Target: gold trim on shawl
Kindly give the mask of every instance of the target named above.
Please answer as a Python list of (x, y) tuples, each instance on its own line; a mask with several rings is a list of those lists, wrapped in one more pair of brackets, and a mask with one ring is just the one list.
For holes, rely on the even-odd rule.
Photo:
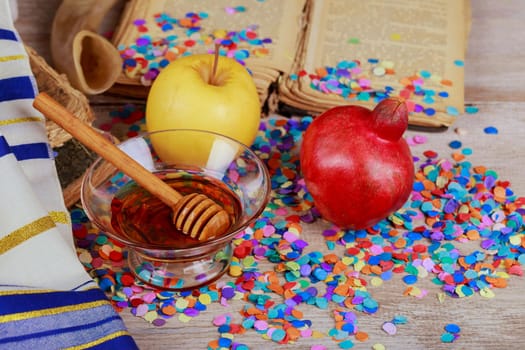
[(49, 216), (44, 216), (8, 234), (0, 239), (0, 255), (6, 252), (24, 242), (56, 226), (54, 220)]
[(29, 122), (43, 122), (45, 118), (33, 116), (28, 116), (30, 117), (13, 118), (13, 119), (0, 120), (0, 126), (12, 125), (13, 124)]
[(0, 62), (5, 62), (19, 60), (25, 59), (28, 57), (25, 55), (20, 54), (20, 55), (1, 56), (0, 57)]
[(49, 211), (49, 216), (52, 218), (55, 223), (65, 224), (69, 224), (70, 222), (70, 217), (69, 213), (60, 211), (51, 211), (50, 213)]

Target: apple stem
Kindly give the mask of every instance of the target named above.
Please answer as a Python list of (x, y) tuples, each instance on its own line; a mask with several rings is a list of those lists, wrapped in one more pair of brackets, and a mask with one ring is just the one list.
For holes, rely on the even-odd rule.
[(214, 61), (213, 66), (212, 73), (210, 77), (209, 83), (212, 84), (213, 84), (215, 80), (215, 76), (218, 64), (219, 56), (219, 52), (220, 44), (216, 43), (215, 46)]

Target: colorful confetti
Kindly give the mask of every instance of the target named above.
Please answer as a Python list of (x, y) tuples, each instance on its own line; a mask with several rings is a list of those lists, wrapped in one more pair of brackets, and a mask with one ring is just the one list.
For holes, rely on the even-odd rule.
[(460, 336), (460, 330), (461, 330), (459, 326), (455, 324), (448, 324), (444, 327), (445, 331), (441, 336), (441, 341), (444, 343), (451, 343), (457, 340)]
[[(125, 75), (131, 78), (139, 77), (142, 84), (146, 86), (151, 85), (160, 72), (164, 68), (172, 61), (180, 57), (197, 53), (214, 52), (216, 43), (221, 46), (219, 54), (236, 60), (242, 64), (250, 57), (266, 57), (269, 53), (269, 45), (273, 43), (271, 38), (261, 37), (257, 31), (258, 25), (251, 25), (245, 28), (238, 28), (234, 30), (229, 28), (220, 28), (206, 29), (206, 21), (210, 16), (205, 12), (194, 13), (190, 12), (179, 18), (166, 13), (158, 13), (151, 18), (137, 19), (133, 22), (136, 28), (137, 36), (135, 42), (117, 47), (123, 60), (123, 71)], [(243, 6), (225, 7), (225, 12), (231, 15), (246, 12), (247, 8)]]
[[(302, 134), (313, 120), (309, 116), (299, 119), (267, 119), (262, 121), (253, 149), (266, 164), (271, 175), (272, 197), (262, 216), (233, 241), (233, 258), (228, 276), (207, 286), (193, 290), (178, 292), (154, 290), (135, 279), (126, 264), (127, 249), (92, 226), (82, 209), (74, 208), (71, 212), (73, 231), (80, 261), (108, 295), (118, 311), (130, 313), (157, 327), (164, 326), (172, 317), (186, 323), (206, 312), (210, 305), (217, 304), (225, 308), (225, 314), (215, 316), (213, 324), (217, 329), (217, 337), (208, 343), (210, 349), (234, 348), (248, 349), (234, 338), (246, 332), (254, 332), (269, 342), (279, 344), (295, 343), (305, 338), (313, 339), (328, 337), (341, 349), (349, 349), (368, 340), (368, 333), (359, 327), (359, 319), (376, 313), (381, 306), (374, 297), (372, 286), (386, 288), (394, 274), (400, 274), (407, 290), (398, 292), (411, 297), (424, 298), (429, 292), (417, 286), (422, 279), (429, 279), (441, 289), (438, 299), (445, 303), (447, 297), (462, 298), (476, 294), (491, 299), (497, 289), (506, 287), (510, 276), (522, 276), (525, 259), (525, 237), (524, 232), (525, 198), (514, 194), (508, 181), (500, 179), (495, 171), (483, 166), (475, 166), (465, 159), (471, 152), (458, 152), (457, 159), (443, 159), (433, 150), (424, 150), (422, 158), (415, 158), (416, 174), (411, 197), (404, 207), (368, 230), (351, 231), (329, 226), (316, 236), (324, 242), (326, 251), (319, 251), (303, 236), (303, 226), (320, 219), (301, 177), (297, 152)], [(104, 129), (130, 136), (144, 128), (142, 107), (127, 105), (113, 113)], [(324, 310), (331, 316), (333, 324), (326, 333), (320, 331), (302, 312), (309, 307)], [(397, 315), (391, 320), (383, 323), (382, 330), (390, 335), (395, 335), (399, 326), (408, 323), (405, 316)], [(455, 341), (459, 337), (460, 327), (449, 323), (440, 339), (446, 343)], [(463, 254), (458, 247), (465, 242), (476, 242), (478, 248)], [(226, 312), (233, 300), (244, 305), (235, 315)], [(270, 263), (272, 269), (264, 270), (258, 265), (262, 260)], [(373, 349), (385, 349), (384, 345), (374, 342)], [(124, 126), (128, 130), (118, 130), (118, 126)], [(328, 348), (320, 345), (310, 349)]]
[[(422, 70), (416, 75), (405, 77), (399, 76), (396, 72), (395, 62), (373, 58), (365, 60), (341, 60), (333, 66), (318, 67), (314, 72), (308, 72), (304, 69), (290, 75), (290, 79), (294, 81), (301, 80), (315, 90), (322, 93), (340, 96), (350, 103), (354, 101), (368, 101), (377, 103), (388, 97), (400, 97), (405, 100), (410, 114), (423, 114), (428, 117), (435, 117), (437, 113), (444, 113), (455, 117), (461, 114), (456, 106), (447, 105), (447, 99), (449, 95), (447, 89), (454, 85), (452, 81), (440, 78), (427, 70)], [(397, 41), (401, 40), (400, 34), (391, 34), (391, 40)], [(351, 44), (358, 44), (358, 38), (350, 38), (347, 42)], [(460, 61), (456, 61), (456, 65), (461, 66)], [(372, 84), (372, 80), (377, 82)]]

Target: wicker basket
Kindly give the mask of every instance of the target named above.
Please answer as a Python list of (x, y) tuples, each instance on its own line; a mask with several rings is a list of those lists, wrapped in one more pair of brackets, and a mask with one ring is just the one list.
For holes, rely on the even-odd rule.
[[(48, 65), (44, 58), (38, 55), (36, 51), (30, 47), (26, 45), (26, 50), (28, 54), (32, 72), (35, 77), (39, 92), (45, 92), (55, 99), (81, 120), (89, 124), (94, 121), (95, 117), (90, 107), (87, 97), (82, 93), (71, 86), (66, 76), (57, 73), (52, 67)], [(46, 119), (46, 127), (50, 143), (52, 148), (61, 147), (66, 142), (72, 139), (73, 137), (53, 122)]]

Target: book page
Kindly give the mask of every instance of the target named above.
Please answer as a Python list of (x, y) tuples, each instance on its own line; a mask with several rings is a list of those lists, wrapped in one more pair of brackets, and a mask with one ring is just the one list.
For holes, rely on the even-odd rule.
[(392, 87), (398, 94), (409, 86), (413, 89), (416, 81), (421, 89), (442, 92), (446, 99), (439, 96), (425, 96), (421, 98), (411, 95), (424, 105), (431, 105), (442, 110), (448, 106), (453, 106), (459, 113), (463, 112), (464, 94), (464, 71), (463, 64), (466, 46), (466, 2), (459, 0), (435, 0), (431, 1), (405, 0), (390, 1), (386, 0), (312, 0), (313, 4), (309, 32), (304, 55), (300, 64), (307, 73), (315, 73), (322, 67), (337, 67), (342, 62), (357, 62), (358, 66), (349, 79), (353, 80), (357, 91), (367, 90), (384, 92), (385, 87)]
[[(239, 6), (228, 0), (130, 0), (128, 4), (113, 38), (113, 43), (125, 57), (132, 61), (145, 56), (150, 63), (155, 61), (151, 56), (159, 53), (157, 62), (168, 56), (173, 60), (183, 54), (213, 52), (215, 40), (219, 38), (230, 38), (235, 49), (223, 47), (223, 52), (238, 59), (237, 53), (242, 56), (240, 60), (250, 68), (264, 67), (287, 73), (290, 70), (296, 55), (298, 38), (303, 32), (303, 12), (306, 0), (295, 0), (285, 1), (279, 0), (251, 1)], [(140, 72), (135, 69), (127, 69), (125, 77), (118, 81), (129, 84), (148, 69), (142, 67)], [(137, 45), (137, 39), (151, 43), (149, 48)]]

